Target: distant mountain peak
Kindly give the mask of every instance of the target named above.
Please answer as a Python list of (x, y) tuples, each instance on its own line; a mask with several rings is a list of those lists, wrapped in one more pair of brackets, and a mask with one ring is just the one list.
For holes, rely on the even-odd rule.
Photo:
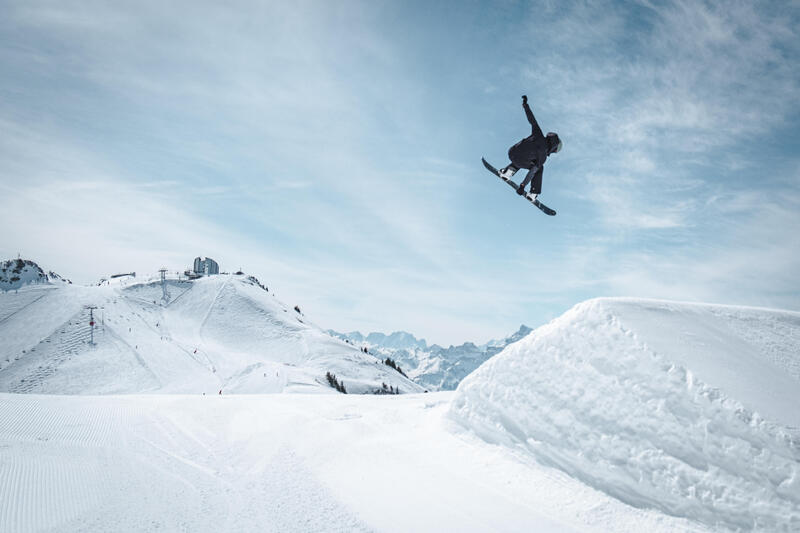
[[(403, 331), (395, 331), (387, 335), (380, 332), (372, 332), (364, 336), (357, 332), (354, 332), (362, 338), (362, 342), (387, 348), (400, 349), (418, 349), (425, 350), (429, 347), (424, 339), (417, 339), (413, 334)], [(350, 340), (355, 340), (356, 337)]]
[(29, 284), (45, 284), (51, 281), (59, 281), (70, 283), (72, 282), (51, 271), (47, 273), (34, 261), (25, 259), (18, 258), (4, 261), (0, 265), (0, 289), (5, 291), (18, 289)]
[(413, 334), (403, 331), (396, 331), (388, 335), (378, 332), (374, 332), (364, 335), (357, 331), (344, 334), (329, 330), (328, 333), (354, 344), (366, 345), (370, 352), (380, 357), (390, 357), (398, 362), (416, 382), (430, 390), (453, 390), (463, 378), (485, 361), (501, 351), (507, 346), (523, 338), (533, 330), (522, 324), (517, 331), (507, 337), (480, 345), (467, 341), (460, 345), (451, 345), (445, 348), (436, 344), (428, 346), (424, 339), (417, 339)]

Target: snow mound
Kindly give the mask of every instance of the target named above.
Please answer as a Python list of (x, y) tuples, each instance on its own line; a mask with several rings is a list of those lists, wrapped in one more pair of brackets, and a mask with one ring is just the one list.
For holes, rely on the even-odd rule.
[(800, 531), (800, 441), (798, 437), (800, 394), (800, 312), (628, 299), (598, 299), (584, 302), (486, 362), (459, 385), (449, 415), (488, 441), (519, 450), (633, 506), (655, 508), (711, 526), (745, 530)]

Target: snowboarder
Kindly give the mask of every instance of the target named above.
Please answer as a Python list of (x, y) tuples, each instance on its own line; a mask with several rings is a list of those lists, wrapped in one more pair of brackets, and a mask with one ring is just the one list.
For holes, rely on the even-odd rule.
[(508, 154), (511, 163), (499, 172), (503, 180), (508, 180), (521, 168), (528, 169), (528, 173), (517, 189), (519, 195), (525, 195), (525, 186), (530, 183), (530, 194), (534, 200), (541, 193), (543, 166), (548, 156), (561, 150), (562, 143), (558, 135), (553, 132), (548, 132), (546, 137), (542, 132), (527, 102), (527, 95), (522, 95), (522, 105), (532, 129), (531, 135), (520, 141), (509, 149)]

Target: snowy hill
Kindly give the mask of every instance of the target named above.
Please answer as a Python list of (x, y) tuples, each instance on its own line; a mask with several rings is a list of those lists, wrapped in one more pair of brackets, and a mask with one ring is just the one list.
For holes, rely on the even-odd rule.
[[(546, 533), (800, 531), (800, 413), (800, 312), (622, 299), (598, 299), (584, 303), (507, 347), (463, 380), (456, 391), (396, 396), (338, 395), (324, 383), (323, 372), (334, 371), (353, 389), (403, 377), (350, 344), (332, 338), (244, 276), (215, 276), (191, 282), (170, 280), (166, 301), (159, 283), (126, 281), (100, 287), (34, 285), (0, 296), (0, 347), (13, 346), (16, 360), (0, 372), (4, 391), (20, 385), (21, 368), (44, 393), (61, 389), (186, 391), (192, 394), (73, 396), (0, 393), (0, 493), (9, 495), (0, 506), (0, 531), (171, 530), (212, 531), (534, 531)], [(98, 306), (97, 347), (85, 346), (87, 304)], [(230, 391), (287, 390), (313, 394), (200, 395), (211, 385)]]
[[(15, 292), (0, 293), (0, 391), (70, 394), (99, 394), (149, 392), (212, 393), (222, 391), (245, 393), (314, 391), (333, 392), (326, 380), (326, 372), (336, 375), (350, 393), (383, 392), (383, 383), (402, 392), (417, 392), (422, 389), (380, 361), (323, 332), (292, 308), (280, 302), (253, 278), (234, 275), (220, 275), (193, 280), (168, 279), (165, 294), (158, 280), (115, 279), (93, 288), (64, 284), (26, 286)], [(92, 332), (89, 305), (96, 323)]]
[(71, 283), (70, 281), (65, 279), (53, 272), (45, 273), (34, 261), (19, 259), (3, 261), (0, 265), (0, 290), (5, 291), (14, 290), (32, 284), (46, 284), (52, 281)]
[(418, 339), (410, 333), (399, 331), (388, 335), (373, 332), (365, 336), (358, 331), (344, 334), (329, 330), (331, 334), (360, 346), (367, 347), (370, 352), (382, 358), (390, 358), (396, 361), (404, 372), (416, 382), (431, 391), (446, 390), (454, 390), (462, 379), (488, 359), (501, 351), (508, 345), (519, 340), (531, 332), (531, 328), (522, 325), (517, 332), (503, 339), (490, 341), (482, 345), (476, 345), (470, 342), (444, 348), (436, 344), (428, 346), (424, 339)]
[(484, 439), (529, 456), (636, 507), (658, 509), (670, 515), (692, 519), (715, 528), (772, 531), (800, 531), (800, 319), (798, 312), (627, 299), (599, 299), (584, 302), (485, 363), (459, 385), (449, 415)]

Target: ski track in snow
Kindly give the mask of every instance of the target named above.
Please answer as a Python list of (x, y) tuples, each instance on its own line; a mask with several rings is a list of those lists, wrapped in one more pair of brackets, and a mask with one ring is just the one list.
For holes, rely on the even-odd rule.
[[(109, 482), (105, 475), (106, 467), (104, 458), (95, 453), (96, 448), (108, 448), (112, 443), (111, 436), (119, 422), (119, 412), (99, 405), (76, 411), (65, 411), (40, 404), (30, 395), (31, 401), (19, 403), (8, 400), (9, 396), (0, 395), (0, 501), (0, 531), (38, 531), (56, 527), (98, 505)], [(53, 453), (54, 445), (61, 449)]]
[(206, 326), (211, 315), (215, 307), (218, 303), (223, 292), (229, 284), (229, 280), (225, 280), (220, 286), (217, 290), (215, 295), (209, 304), (206, 312), (203, 319), (201, 320), (199, 330), (202, 336), (202, 331)]
[(0, 395), (0, 532), (107, 530), (255, 531), (296, 532), (321, 531), (370, 531), (353, 512), (342, 506), (292, 449), (284, 447), (272, 453), (249, 455), (208, 430), (198, 436), (182, 427), (184, 423), (161, 414), (171, 401), (154, 398), (140, 406), (135, 402), (90, 398), (79, 403), (78, 409), (67, 407), (55, 397)]
[[(290, 449), (282, 449), (273, 458), (262, 474), (270, 483), (252, 484), (245, 487), (249, 496), (250, 504), (245, 506), (245, 510), (263, 501), (267, 515), (276, 518), (270, 525), (273, 532), (311, 532), (334, 531), (346, 532), (353, 531), (373, 531), (358, 520), (358, 516), (337, 502), (328, 489), (317, 481), (314, 475)], [(302, 500), (296, 496), (303, 494)], [(309, 513), (309, 508), (314, 510)]]
[(44, 384), (47, 379), (54, 374), (60, 366), (82, 350), (89, 335), (88, 317), (89, 313), (84, 310), (74, 315), (61, 327), (55, 332), (43, 340), (35, 347), (31, 349), (20, 365), (14, 366), (12, 375), (16, 375), (16, 380), (10, 381), (8, 388), (10, 392), (21, 393), (44, 392)]
[(8, 320), (18, 313), (45, 297), (48, 293), (38, 294), (38, 292), (52, 290), (48, 288), (38, 288), (37, 293), (31, 290), (25, 291), (22, 294), (16, 293), (13, 298), (8, 298), (3, 308), (0, 308), (0, 324)]

